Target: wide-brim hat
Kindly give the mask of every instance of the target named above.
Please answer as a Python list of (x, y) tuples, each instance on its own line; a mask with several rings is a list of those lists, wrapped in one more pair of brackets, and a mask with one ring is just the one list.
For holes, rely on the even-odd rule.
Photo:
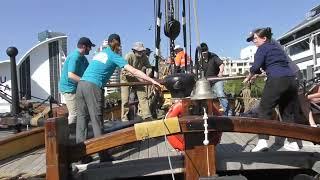
[(141, 42), (135, 42), (133, 45), (132, 49), (136, 51), (144, 51), (147, 49), (143, 46), (145, 45)]

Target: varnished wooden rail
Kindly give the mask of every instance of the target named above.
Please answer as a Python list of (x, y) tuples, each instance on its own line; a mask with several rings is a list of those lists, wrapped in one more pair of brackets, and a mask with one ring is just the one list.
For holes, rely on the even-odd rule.
[(44, 129), (43, 127), (39, 127), (28, 131), (24, 131), (14, 135), (2, 140), (0, 140), (0, 160), (2, 160), (30, 150), (44, 145)]
[[(118, 83), (110, 84), (106, 84), (106, 87), (113, 87), (130, 86), (137, 86), (152, 85), (152, 83), (148, 82), (130, 82), (128, 83)], [(208, 77), (207, 80), (210, 81), (215, 81), (228, 80), (232, 80), (243, 79), (247, 76), (231, 76), (229, 77)], [(154, 79), (158, 82), (163, 85), (164, 84), (164, 80), (160, 79)]]
[[(45, 144), (45, 131), (44, 127), (39, 127), (35, 128), (31, 127), (33, 128), (30, 130), (19, 132), (21, 133), (14, 134), (6, 138), (7, 139), (0, 140), (0, 160), (3, 160), (31, 150), (35, 148), (43, 147)], [(67, 117), (67, 110), (62, 107), (55, 107), (57, 108), (53, 108), (53, 115), (56, 117)]]
[[(233, 132), (248, 133), (261, 134), (265, 134), (269, 135), (286, 137), (310, 141), (316, 143), (320, 143), (320, 128), (315, 128), (305, 125), (298, 124), (292, 123), (281, 122), (274, 120), (265, 120), (256, 118), (240, 117), (231, 117), (215, 116), (211, 116), (208, 120), (208, 131)], [(198, 116), (187, 116), (179, 118), (181, 128), (184, 133), (203, 132), (204, 130), (203, 125), (203, 121), (202, 117)]]
[[(255, 133), (287, 137), (320, 143), (320, 128), (313, 128), (308, 126), (290, 123), (286, 123), (270, 120), (263, 120), (252, 118), (230, 117), (212, 116), (208, 118), (210, 144), (207, 146), (202, 145), (203, 137), (203, 119), (199, 116), (185, 116), (179, 119), (181, 130), (184, 135), (186, 144), (185, 157), (185, 174), (186, 179), (194, 179), (203, 176), (210, 176), (216, 174), (215, 159), (215, 144), (212, 143), (215, 135), (219, 132), (232, 132)], [(45, 132), (47, 160), (47, 180), (64, 180), (69, 178), (68, 170), (69, 163), (79, 160), (83, 156), (95, 153), (100, 151), (137, 141), (136, 133), (133, 127), (127, 128), (101, 136), (101, 137), (90, 139), (81, 144), (71, 146), (67, 144), (68, 137), (66, 134), (67, 121), (62, 118), (52, 118), (46, 122), (45, 128)], [(204, 153), (208, 154), (207, 159), (199, 159), (199, 155)]]
[(110, 133), (104, 135), (100, 137), (87, 140), (83, 143), (74, 145), (68, 148), (69, 152), (66, 153), (70, 154), (69, 158), (69, 161), (72, 162), (79, 160), (82, 156), (93, 154), (103, 150), (134, 142), (137, 141), (135, 134), (135, 131), (133, 127), (128, 127), (130, 128), (127, 128)]
[[(106, 87), (115, 87), (130, 86), (139, 86), (152, 85), (152, 83), (148, 82), (131, 82), (127, 83), (120, 83), (106, 84)], [(164, 81), (162, 80), (155, 80), (161, 84), (164, 84)]]

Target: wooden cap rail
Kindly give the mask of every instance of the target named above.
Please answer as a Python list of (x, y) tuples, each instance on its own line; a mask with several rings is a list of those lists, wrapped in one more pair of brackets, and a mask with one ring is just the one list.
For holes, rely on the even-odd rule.
[[(260, 134), (265, 134), (269, 135), (286, 137), (304, 140), (310, 141), (316, 143), (320, 143), (320, 128), (316, 128), (305, 125), (290, 123), (281, 122), (274, 120), (264, 120), (255, 118), (241, 117), (232, 117), (214, 116), (210, 116), (208, 120), (208, 131), (235, 132), (249, 133)], [(183, 132), (187, 133), (198, 132), (204, 132), (203, 121), (202, 117), (196, 116), (187, 116), (185, 117), (179, 118), (180, 125)]]
[[(106, 87), (113, 87), (130, 86), (137, 86), (152, 85), (152, 83), (148, 82), (130, 82), (128, 83), (118, 83), (110, 84), (106, 84)], [(234, 76), (230, 77), (208, 77), (207, 80), (209, 81), (213, 81), (230, 80), (243, 79), (247, 76)], [(160, 79), (154, 79), (161, 84), (164, 84), (164, 80)]]
[(2, 160), (13, 156), (30, 150), (44, 145), (44, 129), (43, 127), (39, 127), (28, 131), (24, 131), (15, 135), (12, 135), (11, 137), (1, 140), (0, 141), (0, 160)]
[[(69, 173), (68, 168), (70, 163), (78, 160), (83, 156), (91, 154), (107, 149), (115, 147), (137, 141), (136, 133), (134, 127), (130, 127), (106, 134), (100, 137), (87, 140), (83, 143), (71, 146), (66, 143), (68, 141), (67, 124), (67, 120), (63, 118), (51, 118), (46, 122), (45, 129), (46, 150), (47, 156), (47, 180), (63, 180), (68, 179)], [(287, 137), (311, 141), (316, 143), (320, 143), (320, 128), (313, 128), (308, 126), (296, 124), (286, 123), (270, 120), (263, 120), (252, 118), (232, 117), (210, 116), (208, 120), (209, 138), (217, 131), (226, 132), (233, 132), (256, 133)], [(215, 174), (215, 147), (212, 143), (207, 146), (202, 145), (203, 137), (203, 119), (199, 116), (186, 116), (179, 119), (181, 130), (184, 135), (186, 144), (185, 159), (185, 179), (194, 179), (203, 176), (211, 176)], [(207, 159), (200, 159), (198, 154), (208, 154)]]

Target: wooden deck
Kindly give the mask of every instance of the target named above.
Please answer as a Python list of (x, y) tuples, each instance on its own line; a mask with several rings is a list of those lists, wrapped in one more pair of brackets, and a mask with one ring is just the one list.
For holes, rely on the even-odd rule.
[[(267, 152), (253, 153), (249, 152), (254, 146), (257, 140), (257, 136), (253, 134), (237, 133), (223, 133), (222, 142), (217, 147), (217, 171), (232, 170), (269, 169), (295, 169), (299, 168), (306, 169), (312, 169), (320, 173), (320, 146), (304, 141), (300, 141), (301, 151), (297, 152), (286, 152), (282, 147), (284, 139), (271, 137), (269, 143), (271, 149)], [(79, 172), (75, 175), (82, 179), (103, 179), (107, 178), (143, 176), (162, 174), (170, 174), (171, 172), (168, 161), (168, 155), (170, 156), (173, 172), (178, 173), (183, 172), (183, 157), (181, 153), (174, 150), (170, 145), (165, 142), (164, 137), (159, 137), (130, 144), (109, 150), (117, 160), (112, 162), (100, 163), (92, 163), (78, 166)], [(25, 153), (18, 156), (13, 159), (8, 159), (0, 162), (0, 179), (8, 179), (12, 177), (45, 177), (45, 150), (41, 148), (31, 152)], [(102, 172), (98, 177), (96, 172)]]

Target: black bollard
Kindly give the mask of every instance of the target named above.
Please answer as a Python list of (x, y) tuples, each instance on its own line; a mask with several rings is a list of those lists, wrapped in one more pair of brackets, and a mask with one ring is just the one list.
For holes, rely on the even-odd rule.
[(15, 47), (8, 47), (6, 51), (7, 55), (10, 57), (11, 71), (11, 84), (12, 102), (12, 106), (11, 113), (14, 117), (14, 115), (18, 115), (20, 111), (19, 104), (19, 98), (18, 89), (17, 78), (16, 61), (16, 56), (18, 53), (18, 49)]

